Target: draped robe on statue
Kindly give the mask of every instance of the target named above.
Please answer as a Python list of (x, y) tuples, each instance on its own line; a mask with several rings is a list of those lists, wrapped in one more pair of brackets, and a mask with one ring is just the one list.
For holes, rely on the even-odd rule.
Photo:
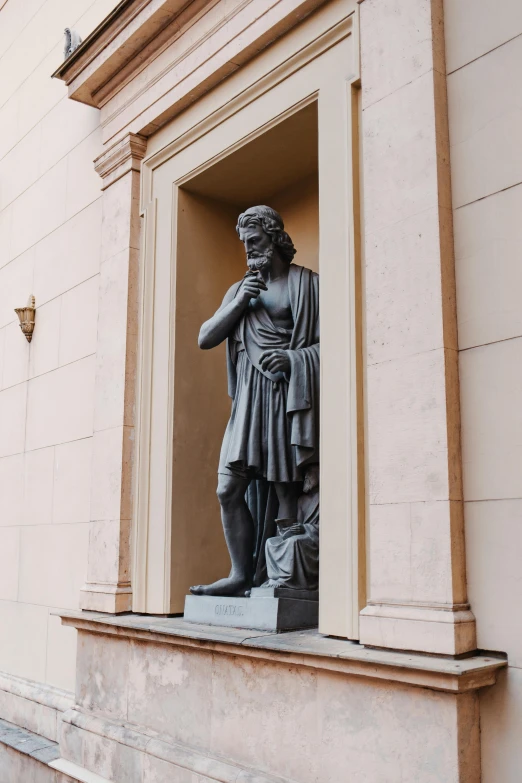
[[(256, 527), (256, 571), (255, 584), (260, 585), (266, 578), (265, 541), (276, 533), (277, 499), (271, 482), (298, 482), (303, 480), (307, 466), (319, 462), (319, 275), (306, 268), (293, 264), (289, 267), (288, 290), (294, 324), (292, 329), (276, 328), (265, 308), (257, 301), (251, 302), (227, 342), (228, 393), (233, 399), (231, 415), (226, 431), (220, 457), (219, 472), (251, 479), (247, 499)], [(288, 376), (263, 370), (259, 363), (259, 356), (267, 349), (283, 349), (288, 351), (291, 370)], [(241, 285), (241, 280), (233, 292), (235, 297)]]

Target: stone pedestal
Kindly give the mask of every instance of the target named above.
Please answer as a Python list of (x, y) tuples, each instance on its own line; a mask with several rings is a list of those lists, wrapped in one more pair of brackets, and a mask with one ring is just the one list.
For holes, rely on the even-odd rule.
[[(317, 594), (304, 591), (284, 590), (280, 588), (253, 588), (251, 597), (235, 598), (190, 595), (186, 596), (184, 618), (186, 622), (267, 631), (285, 631), (306, 628), (318, 627), (318, 605)], [(315, 596), (315, 600), (310, 600), (310, 596)]]

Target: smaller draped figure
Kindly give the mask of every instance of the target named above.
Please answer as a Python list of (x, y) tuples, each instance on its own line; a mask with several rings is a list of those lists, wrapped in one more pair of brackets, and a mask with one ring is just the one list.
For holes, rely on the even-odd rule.
[(312, 591), (318, 590), (319, 567), (319, 465), (314, 465), (308, 469), (303, 484), (303, 491), (298, 500), (297, 524), (295, 520), (277, 519), (276, 521), (278, 534), (266, 541), (266, 562), (268, 579), (263, 587), (279, 587)]

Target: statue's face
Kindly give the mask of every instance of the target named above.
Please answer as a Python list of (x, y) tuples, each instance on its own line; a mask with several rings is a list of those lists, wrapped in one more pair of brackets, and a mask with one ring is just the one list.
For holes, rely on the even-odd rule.
[(252, 224), (240, 229), (240, 238), (244, 245), (247, 257), (247, 261), (249, 268), (256, 270), (270, 265), (273, 253), (273, 243), (271, 238), (263, 229), (259, 224)]

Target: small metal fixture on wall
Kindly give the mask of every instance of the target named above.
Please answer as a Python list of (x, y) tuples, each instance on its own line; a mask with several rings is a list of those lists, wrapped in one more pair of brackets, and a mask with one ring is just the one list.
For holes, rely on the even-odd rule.
[(32, 294), (28, 300), (27, 305), (23, 307), (15, 309), (20, 321), (20, 327), (28, 342), (31, 342), (35, 324), (35, 298)]

